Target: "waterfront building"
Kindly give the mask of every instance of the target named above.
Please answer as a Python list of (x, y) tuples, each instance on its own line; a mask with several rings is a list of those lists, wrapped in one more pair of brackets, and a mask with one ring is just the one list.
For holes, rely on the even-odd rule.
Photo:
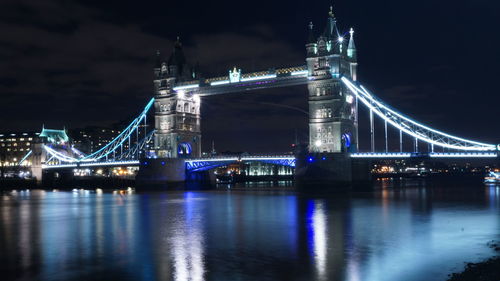
[[(0, 166), (7, 167), (18, 166), (23, 157), (30, 151), (33, 143), (38, 137), (40, 133), (38, 132), (2, 132), (0, 135)], [(25, 165), (31, 165), (29, 160), (22, 164)]]
[[(1, 177), (12, 176), (21, 168), (39, 166), (43, 163), (55, 163), (56, 159), (50, 158), (49, 159), (45, 158), (42, 152), (42, 145), (47, 144), (52, 145), (54, 149), (71, 149), (70, 140), (65, 129), (61, 130), (58, 130), (42, 128), (42, 132), (16, 132), (0, 133), (0, 157)], [(29, 176), (28, 174), (23, 176)]]
[[(70, 130), (70, 134), (74, 148), (85, 154), (90, 154), (97, 151), (107, 145), (115, 139), (123, 131), (115, 128), (121, 128), (123, 124), (116, 124), (115, 126), (109, 127), (94, 126), (90, 126), (83, 128), (78, 128)], [(135, 134), (130, 138), (130, 142), (126, 140), (123, 144), (123, 151), (127, 150), (135, 145), (137, 141)], [(138, 126), (137, 132), (139, 139), (143, 139), (147, 128), (143, 124)], [(152, 140), (151, 145), (152, 147)]]
[[(109, 143), (121, 133), (121, 130), (117, 130), (110, 128), (106, 127), (92, 126), (87, 127), (75, 129), (71, 130), (71, 135), (74, 147), (85, 154), (89, 154), (96, 151), (100, 149)], [(128, 149), (128, 142), (124, 143), (124, 148)]]

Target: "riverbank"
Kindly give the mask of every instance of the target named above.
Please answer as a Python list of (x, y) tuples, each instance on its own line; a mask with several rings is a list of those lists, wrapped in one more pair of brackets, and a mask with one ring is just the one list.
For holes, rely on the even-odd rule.
[[(450, 275), (449, 281), (496, 281), (500, 280), (500, 256), (495, 256), (485, 261), (477, 263), (467, 263), (464, 271), (459, 273), (454, 273)], [(487, 244), (499, 254), (500, 254), (500, 242), (493, 242), (493, 241)]]

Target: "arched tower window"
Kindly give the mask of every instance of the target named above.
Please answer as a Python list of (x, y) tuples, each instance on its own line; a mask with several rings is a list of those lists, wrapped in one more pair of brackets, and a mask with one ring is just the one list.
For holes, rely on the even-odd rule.
[(185, 103), (184, 106), (184, 112), (189, 112), (189, 103)]

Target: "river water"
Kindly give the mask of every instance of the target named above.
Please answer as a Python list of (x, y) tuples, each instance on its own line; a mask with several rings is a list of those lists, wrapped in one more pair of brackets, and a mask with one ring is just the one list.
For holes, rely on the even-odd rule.
[(0, 194), (0, 280), (265, 280), (344, 280), (357, 281), (446, 280), (449, 273), (463, 270), (464, 262), (482, 260), (495, 254), (485, 243), (500, 239), (500, 186), (452, 187), (428, 186), (422, 182), (408, 182), (396, 186), (390, 181), (378, 183), (375, 191), (346, 194), (312, 195), (299, 193), (281, 187), (259, 191), (252, 185), (237, 190), (223, 188), (210, 191), (186, 192), (179, 191), (153, 192), (76, 190), (72, 191), (6, 191)]

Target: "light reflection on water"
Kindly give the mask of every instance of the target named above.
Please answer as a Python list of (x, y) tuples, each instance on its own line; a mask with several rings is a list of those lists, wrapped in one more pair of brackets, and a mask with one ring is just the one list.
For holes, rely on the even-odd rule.
[(340, 195), (304, 195), (287, 190), (265, 191), (224, 190), (201, 192), (110, 192), (77, 190), (68, 192), (22, 191), (0, 193), (0, 268), (3, 280), (272, 280), (395, 280), (444, 280), (449, 272), (461, 270), (465, 261), (478, 261), (493, 254), (485, 242), (500, 239), (500, 188), (496, 186), (461, 188), (428, 188), (420, 182), (410, 182), (405, 186), (393, 187), (393, 182), (380, 182), (378, 191)]

